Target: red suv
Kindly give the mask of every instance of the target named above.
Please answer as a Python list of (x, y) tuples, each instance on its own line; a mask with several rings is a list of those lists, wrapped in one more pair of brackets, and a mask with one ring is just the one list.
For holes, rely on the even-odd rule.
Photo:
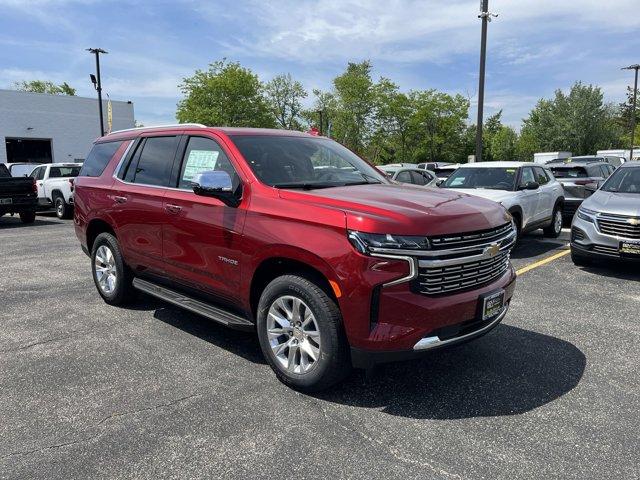
[(510, 215), (498, 203), (444, 190), (397, 184), (346, 148), (329, 139), (291, 131), (238, 128), (211, 128), (195, 124), (118, 131), (97, 140), (75, 183), (75, 229), (84, 251), (90, 256), (93, 276), (98, 292), (108, 304), (123, 305), (137, 289), (233, 328), (256, 330), (265, 357), (281, 381), (300, 390), (319, 390), (344, 379), (352, 366), (365, 369), (376, 363), (413, 357), (429, 350), (469, 340), (488, 332), (504, 318), (515, 287), (515, 274), (509, 258), (516, 232)]

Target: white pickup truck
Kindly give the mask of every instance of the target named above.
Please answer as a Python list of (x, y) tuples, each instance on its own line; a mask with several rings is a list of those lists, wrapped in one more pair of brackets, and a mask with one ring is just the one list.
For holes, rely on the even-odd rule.
[(44, 164), (35, 168), (29, 175), (35, 179), (38, 192), (38, 198), (39, 210), (49, 210), (54, 207), (57, 216), (62, 219), (70, 218), (72, 214), (73, 200), (72, 184), (79, 173), (82, 166), (82, 163), (53, 163), (51, 164)]

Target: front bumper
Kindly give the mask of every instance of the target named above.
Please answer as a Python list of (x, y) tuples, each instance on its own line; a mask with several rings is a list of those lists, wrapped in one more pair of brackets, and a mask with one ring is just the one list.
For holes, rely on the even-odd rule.
[[(580, 256), (604, 260), (618, 260), (626, 262), (640, 262), (640, 254), (637, 258), (629, 256), (622, 256), (619, 252), (620, 242), (626, 240), (620, 237), (601, 233), (596, 226), (592, 223), (575, 216), (572, 223), (571, 234), (571, 248), (574, 253)], [(632, 238), (627, 240), (633, 241)]]

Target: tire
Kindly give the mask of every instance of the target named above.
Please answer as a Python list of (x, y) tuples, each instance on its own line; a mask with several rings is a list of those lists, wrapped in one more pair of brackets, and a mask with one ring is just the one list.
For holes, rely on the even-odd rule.
[(55, 197), (54, 204), (56, 214), (59, 219), (67, 219), (71, 218), (71, 211), (72, 207), (66, 203), (63, 196), (60, 195)]
[(92, 274), (96, 288), (106, 303), (113, 305), (124, 305), (130, 301), (133, 297), (135, 292), (132, 285), (133, 278), (133, 274), (124, 262), (118, 242), (115, 236), (109, 233), (102, 233), (98, 235), (93, 244), (91, 255), (91, 264)]
[[(259, 342), (265, 358), (281, 382), (294, 389), (306, 392), (320, 391), (336, 384), (348, 376), (351, 366), (348, 343), (343, 329), (341, 314), (337, 305), (317, 284), (305, 278), (294, 275), (286, 275), (277, 278), (267, 285), (260, 298), (258, 306), (257, 327)], [(282, 323), (277, 321), (278, 316)]]
[(34, 211), (31, 211), (27, 212), (23, 212), (19, 213), (20, 220), (25, 224), (30, 224), (35, 222), (36, 216), (36, 212)]
[(557, 238), (560, 236), (564, 223), (561, 205), (556, 205), (553, 211), (551, 224), (543, 229), (544, 236), (551, 238)]
[(520, 215), (517, 213), (512, 213), (513, 218), (516, 226), (516, 234), (515, 245), (517, 245), (520, 241), (522, 234), (522, 227)]
[(587, 267), (592, 265), (593, 261), (587, 257), (578, 253), (577, 254), (573, 248), (571, 250), (571, 258), (574, 265), (581, 267)]

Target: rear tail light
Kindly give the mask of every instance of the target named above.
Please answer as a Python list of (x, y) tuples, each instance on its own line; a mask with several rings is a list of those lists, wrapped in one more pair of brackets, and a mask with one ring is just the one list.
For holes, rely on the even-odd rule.
[(75, 179), (73, 178), (71, 178), (68, 180), (70, 184), (70, 191), (73, 192), (74, 190), (74, 181)]
[(32, 189), (33, 193), (37, 194), (38, 192), (37, 186), (35, 178), (32, 177)]

